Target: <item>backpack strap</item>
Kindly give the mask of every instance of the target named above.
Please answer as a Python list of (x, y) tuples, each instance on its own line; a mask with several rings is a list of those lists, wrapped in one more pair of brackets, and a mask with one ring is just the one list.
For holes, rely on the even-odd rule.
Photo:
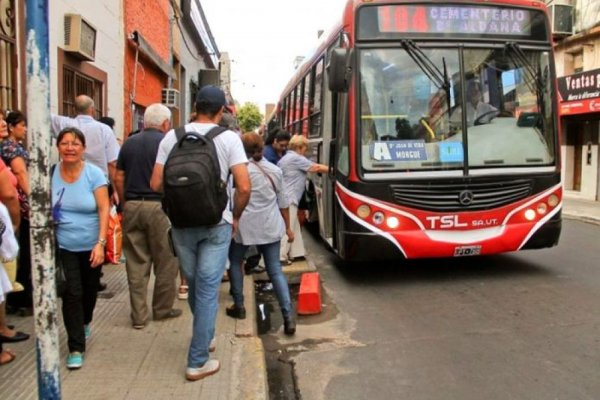
[(210, 139), (213, 140), (214, 140), (215, 137), (224, 132), (230, 129), (224, 127), (218, 126), (211, 128), (206, 134), (205, 136)]
[(175, 133), (177, 141), (178, 142), (184, 137), (186, 133), (185, 129), (185, 125), (177, 128), (176, 127)]
[[(222, 133), (228, 130), (229, 129), (224, 127), (218, 126), (211, 128), (204, 136), (212, 140), (217, 136)], [(185, 126), (181, 126), (177, 128), (176, 127), (175, 132), (177, 142), (180, 142), (182, 138), (186, 135)], [(198, 135), (200, 134), (194, 132), (193, 134)]]

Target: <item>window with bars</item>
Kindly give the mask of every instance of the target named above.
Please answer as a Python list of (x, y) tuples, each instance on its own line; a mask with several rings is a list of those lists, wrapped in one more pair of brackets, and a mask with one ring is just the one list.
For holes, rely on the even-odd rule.
[(75, 116), (77, 114), (74, 103), (75, 99), (78, 95), (86, 95), (94, 100), (95, 110), (94, 118), (97, 119), (103, 116), (103, 82), (95, 79), (71, 68), (63, 66), (62, 105), (61, 115)]
[(16, 49), (15, 15), (14, 0), (0, 0), (0, 10), (3, 10), (0, 14), (0, 110), (12, 109), (16, 107), (16, 67), (15, 63), (16, 57)]

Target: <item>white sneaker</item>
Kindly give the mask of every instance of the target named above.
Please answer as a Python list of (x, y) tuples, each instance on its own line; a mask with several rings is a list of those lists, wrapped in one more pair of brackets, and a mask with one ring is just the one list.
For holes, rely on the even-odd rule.
[(188, 298), (189, 289), (188, 285), (180, 285), (178, 291), (178, 295), (177, 295), (179, 300), (187, 300)]
[(210, 359), (202, 367), (198, 368), (194, 368), (188, 367), (186, 370), (186, 379), (190, 381), (196, 381), (202, 379), (206, 377), (214, 374), (218, 372), (220, 368), (220, 364), (218, 360)]
[(216, 350), (216, 342), (215, 338), (213, 338), (210, 343), (209, 346), (209, 352), (215, 352)]

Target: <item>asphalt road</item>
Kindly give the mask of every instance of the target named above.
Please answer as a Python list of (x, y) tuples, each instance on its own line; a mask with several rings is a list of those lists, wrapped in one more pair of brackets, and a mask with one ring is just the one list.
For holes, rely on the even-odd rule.
[(300, 318), (297, 335), (291, 339), (279, 337), (278, 342), (294, 365), (296, 388), (303, 400), (329, 399), (461, 399), (528, 399), (600, 399), (600, 393), (600, 226), (565, 219), (560, 245), (555, 248), (488, 257), (424, 260), (383, 264), (366, 264), (356, 268), (343, 268), (320, 241), (306, 234), (306, 246), (322, 277), (325, 305), (322, 315)]

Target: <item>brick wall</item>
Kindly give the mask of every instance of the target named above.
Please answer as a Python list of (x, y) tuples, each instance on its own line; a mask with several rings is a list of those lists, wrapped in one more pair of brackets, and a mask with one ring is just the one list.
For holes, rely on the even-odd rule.
[[(170, 43), (169, 0), (128, 0), (124, 2), (125, 35), (129, 36), (134, 31), (138, 31), (165, 63), (171, 64), (170, 55)], [(133, 81), (135, 68), (135, 47), (130, 40), (126, 40), (125, 46), (124, 81), (124, 108), (126, 133), (131, 131), (132, 112), (130, 99), (135, 87), (135, 94), (134, 103), (146, 107), (153, 103), (161, 101), (161, 89), (167, 86), (167, 76), (140, 54), (135, 85)]]

